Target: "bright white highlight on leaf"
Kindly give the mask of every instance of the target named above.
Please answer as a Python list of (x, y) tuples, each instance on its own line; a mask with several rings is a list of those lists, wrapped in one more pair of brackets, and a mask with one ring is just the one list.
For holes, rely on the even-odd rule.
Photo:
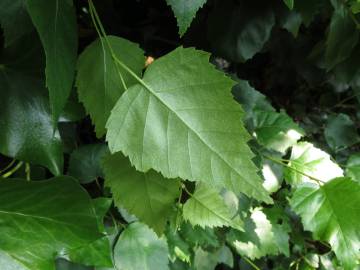
[(262, 169), (262, 173), (264, 177), (265, 181), (264, 180), (263, 186), (267, 191), (271, 193), (277, 191), (280, 186), (281, 182), (280, 184), (279, 180), (276, 175), (268, 164), (264, 164)]

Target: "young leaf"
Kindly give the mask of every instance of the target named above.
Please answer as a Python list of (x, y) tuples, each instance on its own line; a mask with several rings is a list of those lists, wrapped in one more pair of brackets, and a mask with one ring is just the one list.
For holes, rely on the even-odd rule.
[(5, 48), (11, 45), (15, 42), (25, 34), (29, 33), (33, 30), (33, 26), (30, 18), (24, 5), (24, 0), (2, 0), (0, 3), (0, 22), (2, 27), (4, 31), (5, 43)]
[[(58, 177), (45, 181), (28, 182), (24, 180), (10, 179), (2, 179), (0, 183), (0, 217), (2, 232), (1, 249), (18, 261), (30, 269), (46, 270), (50, 270), (54, 269), (54, 257), (65, 249), (69, 250), (86, 244), (101, 237), (98, 227), (93, 206), (88, 195), (76, 182), (73, 178), (67, 177)], [(14, 198), (19, 198), (15, 204)]]
[(145, 225), (141, 223), (137, 222), (129, 225), (121, 234), (114, 248), (114, 256), (116, 269), (121, 270), (137, 270), (141, 269), (154, 270), (168, 270), (168, 247), (165, 238), (158, 238), (156, 234)]
[(63, 159), (61, 139), (58, 130), (53, 130), (47, 93), (42, 80), (33, 74), (37, 72), (38, 68), (38, 62), (41, 62), (41, 53), (39, 56), (36, 45), (36, 37), (29, 36), (10, 46), (4, 53), (5, 57), (0, 65), (0, 106), (0, 152), (5, 155), (29, 162), (47, 167), (54, 175), (62, 174), (63, 166)]
[(123, 207), (153, 229), (160, 236), (163, 232), (167, 222), (176, 198), (180, 195), (180, 181), (173, 179), (166, 179), (160, 174), (152, 170), (145, 173), (139, 172), (132, 166), (127, 157), (124, 157), (122, 153), (118, 153), (114, 155), (108, 155), (103, 162), (103, 167), (105, 172), (106, 186), (110, 187), (116, 206), (119, 208)]
[(319, 187), (311, 183), (307, 183), (297, 189), (290, 202), (291, 206), (296, 213), (301, 216), (304, 228), (312, 232), (315, 239), (318, 240), (329, 242), (339, 260), (342, 262), (345, 270), (349, 270), (356, 269), (357, 261), (359, 259), (360, 241), (360, 224), (357, 219), (360, 215), (360, 186), (358, 182), (355, 182), (348, 178), (336, 178)]
[(166, 0), (167, 2), (171, 7), (177, 20), (178, 25), (179, 29), (179, 36), (183, 36), (187, 30), (195, 16), (198, 10), (205, 4), (207, 0), (194, 0), (190, 1), (186, 0)]
[(289, 164), (288, 165), (289, 168), (285, 168), (284, 176), (287, 181), (293, 185), (298, 185), (307, 182), (311, 181), (311, 179), (303, 174), (304, 173), (312, 177), (314, 177), (322, 181), (328, 181), (334, 178), (343, 176), (343, 172), (341, 168), (335, 163), (331, 160), (329, 155), (325, 152), (315, 147), (311, 144), (307, 142), (301, 142), (294, 146), (293, 146)]
[(198, 225), (201, 227), (205, 228), (205, 226), (212, 228), (215, 227), (230, 226), (239, 230), (243, 230), (242, 222), (239, 216), (234, 217), (222, 198), (216, 190), (203, 184), (199, 184), (196, 188), (195, 192), (191, 197), (184, 205), (183, 209), (183, 213), (184, 219), (188, 221), (193, 225)]
[(75, 67), (77, 54), (77, 31), (76, 16), (72, 0), (26, 0), (27, 9), (41, 39), (46, 55), (46, 84), (49, 90), (50, 101), (50, 105), (52, 113), (53, 126), (55, 127), (60, 114), (63, 109), (70, 94), (72, 88), (75, 71)]
[(135, 78), (125, 71), (114, 62), (106, 40), (109, 42), (116, 57), (120, 59), (136, 74), (140, 76), (141, 72), (144, 67), (145, 61), (144, 54), (137, 44), (121, 38), (113, 36), (108, 36), (105, 38), (99, 39), (90, 44), (82, 53), (79, 58), (77, 65), (78, 72), (76, 82), (80, 101), (84, 103), (85, 108), (90, 115), (94, 124), (97, 137), (102, 137), (105, 133), (105, 124), (110, 114), (110, 112), (121, 95), (126, 89), (135, 84)]
[(261, 181), (257, 174), (257, 169), (250, 159), (254, 157), (246, 142), (251, 138), (241, 123), (242, 109), (232, 100), (229, 92), (233, 82), (209, 64), (209, 57), (207, 53), (190, 48), (179, 48), (156, 61), (148, 67), (143, 79), (139, 79), (140, 83), (128, 89), (122, 96), (116, 104), (107, 123), (107, 138), (111, 152), (121, 151), (128, 156), (136, 168), (141, 171), (146, 171), (152, 168), (162, 173), (165, 177), (174, 178), (178, 177), (195, 181), (202, 181), (215, 186), (228, 188), (237, 193), (242, 192), (259, 200), (271, 202), (270, 197), (261, 185)]

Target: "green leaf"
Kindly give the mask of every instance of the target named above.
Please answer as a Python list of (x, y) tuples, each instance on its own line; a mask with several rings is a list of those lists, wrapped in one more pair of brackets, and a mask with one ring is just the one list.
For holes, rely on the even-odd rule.
[(177, 22), (179, 29), (179, 36), (183, 36), (191, 24), (192, 20), (194, 19), (197, 12), (206, 2), (208, 0), (194, 0), (190, 1), (186, 0), (166, 0), (167, 2), (171, 7), (177, 20)]
[(59, 259), (57, 260), (56, 261), (56, 270), (93, 270), (93, 268), (88, 267), (78, 264), (68, 261), (64, 259)]
[(211, 252), (205, 251), (201, 248), (197, 248), (195, 251), (194, 264), (195, 269), (198, 270), (211, 270), (215, 269), (216, 265), (223, 263), (227, 265), (232, 268), (233, 266), (233, 257), (231, 252), (229, 248), (225, 246), (222, 246), (222, 247), (214, 252)]
[(230, 92), (233, 82), (209, 63), (209, 57), (207, 53), (190, 48), (179, 48), (157, 60), (147, 68), (143, 79), (137, 84), (124, 93), (115, 106), (107, 123), (108, 132), (107, 139), (111, 152), (121, 151), (130, 158), (133, 165), (140, 171), (146, 171), (152, 168), (162, 173), (165, 177), (172, 178), (178, 177), (195, 181), (202, 181), (217, 187), (226, 187), (237, 193), (242, 192), (259, 200), (271, 202), (270, 197), (261, 185), (261, 181), (257, 174), (257, 169), (251, 160), (253, 154), (246, 143), (251, 138), (241, 123), (242, 110), (231, 98)]
[[(95, 41), (85, 48), (78, 60), (77, 67), (78, 72), (76, 82), (80, 101), (84, 103), (85, 108), (90, 115), (94, 124), (97, 137), (101, 137), (106, 133), (105, 124), (116, 102), (125, 90), (124, 85), (121, 80), (122, 78), (127, 88), (135, 84), (135, 79), (127, 73), (113, 61), (110, 51), (104, 37)], [(145, 62), (144, 54), (137, 44), (131, 42), (125, 39), (113, 36), (107, 36), (106, 38), (111, 46), (115, 56), (125, 63), (129, 67), (139, 76), (144, 68)]]
[(283, 0), (284, 2), (291, 11), (294, 7), (294, 0)]
[(295, 39), (298, 35), (298, 34), (300, 27), (302, 23), (302, 17), (299, 12), (291, 11), (293, 12), (288, 12), (284, 17), (281, 23), (283, 28), (284, 28), (290, 32), (293, 36)]
[(288, 148), (292, 146), (304, 135), (304, 131), (283, 111), (279, 113), (274, 112), (254, 111), (254, 119), (255, 135), (254, 135), (259, 143), (270, 149), (275, 150), (281, 153), (285, 153)]
[(25, 34), (29, 33), (33, 30), (33, 26), (24, 4), (26, 0), (2, 0), (0, 3), (0, 23), (4, 31), (5, 41), (5, 48), (11, 45), (18, 40)]
[(2, 266), (2, 270), (29, 270), (25, 266), (21, 264), (13, 258), (4, 252), (0, 252), (0, 265)]
[(297, 185), (301, 184), (305, 182), (311, 182), (312, 180), (308, 177), (302, 174), (303, 173), (310, 176), (318, 179), (325, 182), (337, 177), (343, 176), (343, 172), (341, 168), (335, 163), (331, 159), (329, 155), (325, 152), (315, 147), (311, 144), (307, 142), (301, 142), (294, 146), (293, 146), (291, 155), (290, 160), (288, 164), (288, 168), (285, 168), (284, 176), (287, 181), (293, 185)]
[[(0, 219), (2, 235), (1, 245), (1, 249), (7, 253), (13, 258), (20, 262), (29, 269), (46, 270), (54, 269), (54, 260), (56, 255), (61, 253), (65, 249), (69, 250), (84, 245), (101, 237), (97, 224), (93, 206), (87, 193), (77, 184), (75, 180), (69, 177), (59, 177), (44, 181), (28, 182), (24, 180), (10, 179), (2, 179), (0, 182)], [(15, 204), (13, 198), (19, 198)]]
[(46, 84), (49, 90), (50, 101), (50, 105), (52, 113), (53, 126), (55, 127), (60, 114), (64, 108), (72, 88), (75, 71), (78, 44), (77, 43), (77, 27), (75, 11), (72, 0), (26, 0), (27, 9), (34, 24), (38, 32), (44, 48), (46, 56)]
[(340, 114), (330, 116), (326, 124), (325, 130), (324, 132), (326, 141), (331, 148), (335, 151), (343, 149), (355, 144), (360, 141), (360, 137), (357, 131), (355, 124), (348, 115), (340, 113)]
[(227, 241), (231, 243), (240, 255), (249, 257), (251, 259), (257, 259), (267, 255), (276, 255), (282, 253), (289, 255), (289, 250), (288, 243), (289, 235), (288, 237), (289, 228), (280, 225), (269, 219), (262, 208), (256, 208), (251, 210), (251, 214), (245, 221), (245, 232), (231, 231), (227, 237)]
[(337, 8), (336, 6), (332, 16), (328, 34), (326, 41), (325, 60), (325, 65), (328, 70), (332, 69), (336, 65), (340, 63), (349, 57), (353, 49), (357, 43), (359, 39), (359, 32), (351, 18), (348, 12), (343, 3), (341, 3)]
[(139, 172), (132, 166), (127, 157), (120, 153), (113, 155), (108, 155), (105, 159), (103, 165), (106, 180), (105, 185), (110, 187), (116, 206), (119, 208), (123, 207), (153, 229), (160, 236), (163, 232), (166, 224), (172, 211), (172, 206), (175, 205), (175, 199), (180, 195), (180, 181), (173, 179), (166, 179), (160, 174), (152, 170), (145, 173)]
[(204, 228), (206, 226), (211, 228), (216, 227), (228, 226), (233, 227), (239, 230), (243, 229), (242, 222), (239, 216), (233, 217), (232, 213), (228, 207), (225, 203), (223, 199), (216, 190), (210, 187), (203, 184), (201, 184), (196, 187), (194, 194), (192, 194), (191, 198), (187, 200), (183, 207), (183, 215), (184, 219), (188, 221), (193, 225), (197, 225)]
[(141, 269), (154, 270), (168, 270), (168, 247), (165, 238), (158, 238), (156, 234), (146, 226), (144, 224), (136, 222), (129, 225), (121, 234), (114, 248), (114, 256), (116, 269), (121, 270), (137, 270)]
[(360, 215), (360, 186), (358, 182), (355, 182), (348, 178), (336, 178), (319, 187), (313, 184), (307, 183), (297, 189), (293, 197), (290, 201), (291, 206), (296, 213), (301, 216), (304, 228), (312, 232), (315, 239), (318, 240), (329, 242), (336, 255), (343, 265), (345, 270), (349, 270), (356, 269), (357, 261), (359, 260), (360, 240), (360, 224), (357, 219)]
[(295, 144), (304, 134), (304, 132), (286, 113), (282, 111), (279, 113), (273, 108), (265, 96), (258, 91), (251, 87), (247, 81), (238, 80), (238, 84), (233, 88), (233, 93), (237, 101), (243, 106), (246, 113), (246, 122), (249, 130), (251, 130), (259, 143), (270, 149), (283, 153), (291, 146)]
[(260, 52), (270, 37), (272, 29), (275, 24), (274, 7), (273, 2), (269, 2), (257, 0), (251, 1), (217, 1), (217, 5), (209, 15), (208, 37), (213, 51), (216, 54), (234, 62), (244, 62), (252, 58), (256, 53)]
[[(113, 267), (112, 258), (112, 250), (108, 236), (104, 236), (100, 238), (79, 248), (70, 251), (68, 255), (71, 261), (84, 265), (92, 266), (107, 267)], [(104, 225), (103, 220), (110, 206), (111, 206), (112, 200), (108, 198), (103, 198), (101, 197), (93, 200), (94, 205), (98, 223), (98, 227), (101, 232), (105, 233)]]
[(190, 223), (186, 222), (184, 222), (181, 226), (179, 233), (184, 239), (193, 246), (198, 246), (214, 248), (218, 248), (220, 245), (219, 241), (216, 234), (215, 235), (215, 231), (208, 227), (203, 228), (199, 226), (195, 226), (193, 227)]
[(0, 62), (0, 148), (0, 152), (5, 155), (18, 159), (47, 167), (54, 175), (58, 175), (62, 173), (63, 167), (63, 159), (61, 139), (58, 130), (53, 130), (47, 94), (46, 90), (41, 79), (33, 75), (37, 73), (39, 60), (41, 63), (41, 55), (37, 54), (36, 37), (30, 36), (20, 40), (6, 50)]
[(352, 177), (354, 181), (360, 182), (360, 153), (356, 153), (356, 154), (351, 155), (348, 160), (346, 166), (346, 176)]
[(88, 183), (94, 181), (98, 177), (103, 177), (102, 169), (100, 164), (103, 157), (108, 153), (108, 147), (104, 144), (92, 144), (86, 145), (80, 147), (72, 152), (70, 158), (69, 166), (68, 175), (72, 176), (78, 179), (82, 183)]

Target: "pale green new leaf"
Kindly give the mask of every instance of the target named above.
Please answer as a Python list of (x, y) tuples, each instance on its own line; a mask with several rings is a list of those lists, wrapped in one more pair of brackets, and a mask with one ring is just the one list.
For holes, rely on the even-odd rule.
[(360, 258), (360, 225), (359, 221), (360, 213), (360, 186), (358, 182), (353, 181), (349, 178), (337, 178), (328, 182), (320, 187), (311, 183), (307, 183), (297, 189), (290, 203), (294, 211), (301, 216), (304, 228), (312, 232), (315, 239), (328, 242), (343, 265), (345, 270), (351, 270), (356, 269), (357, 262)]
[(180, 36), (184, 35), (190, 25), (196, 14), (199, 9), (205, 4), (207, 0), (194, 0), (190, 1), (186, 0), (166, 0), (167, 2), (171, 7), (177, 20), (177, 23), (179, 28), (179, 32)]
[(209, 63), (209, 54), (190, 48), (179, 48), (152, 63), (146, 71), (143, 80), (139, 79), (140, 83), (130, 88), (124, 93), (116, 104), (107, 123), (107, 139), (111, 153), (121, 151), (130, 158), (133, 165), (140, 171), (146, 171), (152, 168), (160, 172), (166, 177), (188, 179), (194, 181), (202, 181), (214, 186), (227, 188), (237, 193), (242, 192), (251, 197), (268, 202), (272, 201), (262, 186), (261, 181), (257, 174), (257, 169), (251, 160), (254, 155), (246, 144), (250, 137), (240, 121), (244, 111), (232, 100), (230, 93), (233, 82)]
[(303, 174), (304, 173), (309, 176), (314, 177), (322, 181), (328, 181), (334, 178), (343, 176), (343, 172), (341, 168), (335, 163), (331, 160), (329, 154), (315, 147), (311, 144), (307, 142), (301, 142), (294, 146), (293, 146), (289, 164), (288, 165), (289, 168), (285, 168), (284, 176), (287, 181), (293, 185), (298, 185), (304, 182), (311, 182), (311, 179)]
[[(0, 220), (2, 235), (0, 249), (4, 251), (9, 255), (31, 270), (33, 269), (42, 270), (53, 270), (55, 257), (64, 250), (69, 250), (82, 246), (95, 240), (101, 237), (98, 227), (94, 209), (89, 196), (77, 183), (74, 178), (66, 177), (58, 177), (45, 181), (28, 182), (24, 180), (10, 179), (2, 179), (0, 183)], [(15, 198), (19, 199), (14, 201)]]
[(245, 222), (245, 232), (231, 231), (227, 237), (227, 241), (233, 245), (237, 252), (241, 255), (249, 257), (251, 259), (257, 259), (267, 255), (276, 255), (282, 253), (288, 256), (289, 254), (289, 242), (288, 244), (289, 237), (288, 235), (289, 229), (287, 225), (283, 225), (277, 224), (274, 220), (270, 220), (264, 209), (256, 208), (250, 211), (252, 212)]
[(134, 215), (141, 221), (145, 223), (155, 231), (158, 235), (162, 234), (171, 213), (173, 205), (175, 205), (176, 198), (180, 195), (180, 181), (176, 179), (166, 179), (160, 174), (152, 170), (145, 173), (137, 171), (131, 164), (127, 157), (124, 157), (122, 153), (118, 153), (113, 155), (108, 155), (103, 162), (103, 167), (105, 172), (106, 186), (110, 187), (112, 193), (114, 198), (115, 204), (118, 208), (124, 207), (130, 213)]
[(346, 166), (346, 176), (352, 177), (354, 181), (360, 182), (360, 153), (356, 153), (358, 154), (351, 155), (348, 160)]
[(183, 209), (183, 215), (184, 219), (188, 221), (193, 225), (197, 225), (201, 227), (205, 228), (205, 226), (212, 228), (217, 227), (229, 226), (239, 230), (243, 230), (242, 221), (238, 215), (233, 215), (223, 199), (216, 190), (210, 187), (203, 184), (199, 184), (189, 200), (184, 204)]
[(50, 104), (52, 113), (53, 125), (55, 127), (58, 119), (64, 107), (72, 89), (76, 63), (78, 42), (76, 16), (72, 0), (26, 0), (27, 9), (34, 24), (38, 32), (44, 48), (46, 56), (46, 84), (49, 90)]
[(114, 257), (116, 268), (118, 270), (137, 270), (141, 269), (154, 270), (168, 270), (168, 246), (164, 237), (158, 238), (156, 234), (145, 225), (141, 223), (137, 222), (129, 225), (121, 234), (114, 248)]
[[(103, 136), (106, 132), (105, 125), (110, 113), (116, 102), (125, 90), (131, 86), (136, 82), (134, 78), (115, 63), (112, 56), (105, 38), (102, 38), (95, 41), (85, 48), (78, 60), (77, 67), (78, 72), (76, 82), (80, 101), (83, 103), (92, 120), (95, 125), (95, 129), (97, 137)], [(120, 37), (110, 36), (105, 37), (111, 46), (115, 56), (125, 63), (135, 74), (140, 75), (145, 63), (144, 53), (138, 45)]]

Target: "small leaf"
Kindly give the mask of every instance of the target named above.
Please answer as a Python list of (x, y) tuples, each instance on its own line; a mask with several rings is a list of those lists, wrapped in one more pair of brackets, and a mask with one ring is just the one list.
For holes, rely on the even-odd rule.
[(184, 239), (193, 246), (198, 246), (216, 248), (220, 247), (219, 239), (218, 239), (216, 234), (215, 231), (208, 227), (203, 228), (199, 226), (193, 226), (189, 223), (188, 222), (184, 222), (181, 226), (179, 233)]
[(222, 198), (215, 189), (204, 185), (205, 184), (199, 184), (189, 200), (184, 204), (183, 213), (184, 219), (188, 221), (193, 225), (198, 225), (204, 228), (206, 226), (211, 228), (216, 227), (228, 226), (233, 227), (239, 230), (243, 229), (241, 220), (239, 216), (233, 217), (230, 210), (227, 206)]
[(179, 178), (195, 181), (201, 181), (214, 186), (227, 188), (237, 193), (242, 192), (259, 200), (271, 202), (272, 200), (261, 185), (261, 181), (257, 174), (257, 169), (250, 159), (254, 156), (247, 144), (250, 137), (241, 122), (242, 110), (231, 98), (230, 91), (233, 82), (209, 63), (209, 57), (207, 53), (190, 48), (179, 48), (157, 60), (148, 67), (142, 80), (124, 93), (119, 100), (112, 111), (107, 124), (108, 133), (106, 138), (112, 153), (121, 151), (130, 158), (131, 163), (139, 170), (145, 172), (152, 168), (160, 172), (167, 178)]
[(82, 183), (88, 183), (94, 181), (98, 177), (103, 177), (103, 173), (101, 167), (101, 161), (104, 156), (108, 153), (108, 147), (104, 144), (92, 144), (86, 145), (80, 147), (72, 152), (70, 156), (68, 175), (72, 176), (78, 179)]
[(152, 170), (145, 173), (139, 172), (132, 166), (128, 159), (120, 153), (113, 155), (108, 155), (105, 159), (103, 164), (106, 180), (105, 185), (108, 186), (113, 194), (115, 205), (119, 208), (123, 207), (153, 229), (160, 236), (163, 232), (167, 221), (168, 221), (173, 205), (175, 205), (175, 200), (180, 194), (180, 181), (173, 179), (166, 179), (160, 174)]
[(139, 76), (144, 68), (145, 62), (144, 54), (138, 45), (120, 37), (108, 36), (105, 38), (99, 39), (90, 44), (82, 53), (79, 58), (77, 65), (78, 72), (76, 82), (80, 101), (84, 103), (85, 108), (90, 115), (94, 124), (97, 137), (102, 137), (105, 133), (105, 124), (109, 116), (112, 109), (122, 93), (126, 90), (121, 80), (122, 77), (127, 88), (131, 87), (137, 81), (131, 76), (115, 63), (112, 57), (106, 41), (107, 40), (111, 46), (116, 57), (122, 61), (128, 66)]
[(168, 270), (168, 247), (165, 238), (158, 238), (156, 234), (146, 226), (144, 224), (136, 222), (129, 225), (121, 234), (114, 248), (114, 256), (116, 269), (121, 270), (137, 270), (141, 269), (154, 270)]
[(356, 153), (356, 154), (350, 156), (347, 162), (346, 167), (346, 176), (352, 177), (354, 181), (360, 182), (360, 153)]
[(178, 25), (179, 29), (179, 36), (183, 36), (189, 27), (195, 16), (198, 10), (205, 4), (207, 0), (194, 0), (190, 1), (186, 0), (166, 0), (167, 2), (171, 7), (177, 20)]
[(326, 141), (331, 148), (335, 151), (348, 147), (360, 141), (360, 137), (357, 131), (355, 124), (348, 115), (340, 113), (341, 114), (330, 116), (326, 124), (326, 127), (324, 132)]
[[(102, 236), (98, 229), (97, 221), (95, 215), (94, 209), (88, 194), (77, 184), (75, 180), (69, 177), (58, 177), (50, 180), (44, 181), (29, 182), (24, 180), (5, 179), (1, 179), (0, 186), (0, 220), (2, 233), (1, 249), (30, 269), (45, 270), (50, 270), (54, 269), (54, 264), (55, 256), (60, 254), (64, 250), (70, 250), (94, 241)], [(14, 198), (20, 198), (16, 203), (12, 203)]]
[(355, 182), (348, 178), (337, 178), (328, 182), (320, 187), (311, 183), (307, 183), (297, 189), (293, 197), (290, 201), (291, 206), (296, 213), (301, 216), (304, 228), (312, 232), (315, 239), (328, 242), (343, 265), (345, 270), (352, 270), (357, 268), (357, 260), (359, 260), (360, 240), (360, 224), (357, 219), (360, 215), (360, 186), (358, 182)]
[(331, 160), (329, 155), (325, 152), (315, 147), (311, 144), (306, 142), (301, 142), (294, 146), (293, 146), (289, 164), (288, 165), (289, 168), (285, 168), (285, 173), (284, 178), (290, 183), (295, 186), (301, 184), (305, 182), (311, 182), (312, 180), (308, 177), (302, 174), (303, 173), (316, 178), (322, 181), (328, 181), (336, 177), (343, 176), (343, 172), (341, 168), (335, 163)]
[(76, 15), (72, 0), (25, 0), (27, 9), (34, 24), (38, 32), (44, 48), (46, 56), (46, 85), (49, 89), (50, 103), (52, 114), (53, 126), (55, 127), (58, 119), (61, 113), (64, 108), (71, 91), (74, 79), (78, 45)]

